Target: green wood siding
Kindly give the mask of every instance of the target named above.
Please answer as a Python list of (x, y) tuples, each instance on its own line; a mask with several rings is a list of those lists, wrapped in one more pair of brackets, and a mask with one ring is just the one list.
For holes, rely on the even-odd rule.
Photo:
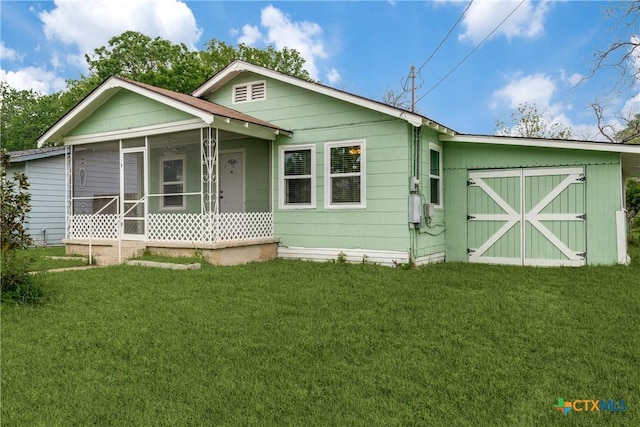
[[(413, 252), (415, 257), (420, 257), (440, 253), (445, 251), (445, 239), (446, 235), (445, 226), (445, 212), (447, 200), (445, 195), (441, 194), (444, 203), (441, 208), (434, 211), (434, 215), (429, 224), (425, 223), (423, 227), (419, 229), (414, 229), (415, 239), (415, 245)], [(438, 140), (438, 134), (433, 130), (426, 128), (422, 128), (421, 142), (420, 147), (420, 175), (419, 177), (421, 185), (420, 190), (422, 204), (429, 203), (431, 191), (430, 184), (430, 144), (434, 144), (438, 146), (443, 146)], [(442, 162), (444, 153), (442, 151), (440, 161)], [(440, 180), (444, 179), (441, 175)]]
[[(280, 237), (282, 245), (316, 248), (372, 249), (381, 250), (408, 251), (410, 247), (407, 213), (408, 178), (407, 172), (410, 129), (406, 122), (345, 102), (270, 79), (266, 80), (266, 100), (232, 104), (232, 85), (264, 79), (264, 77), (243, 73), (210, 96), (210, 100), (293, 131), (293, 137), (279, 136), (273, 150), (273, 187), (278, 189), (278, 148), (282, 145), (314, 144), (316, 152), (316, 209), (278, 209), (278, 191), (273, 191), (273, 200), (276, 236)], [(324, 158), (325, 143), (349, 140), (366, 140), (366, 209), (325, 209)]]
[(172, 122), (193, 119), (191, 115), (135, 93), (125, 90), (120, 90), (81, 123), (69, 132), (67, 136), (73, 136), (86, 135), (104, 132), (122, 130)]
[[(446, 210), (445, 218), (447, 226), (446, 253), (447, 261), (467, 261), (468, 236), (467, 221), (468, 204), (467, 179), (469, 169), (497, 169), (566, 166), (584, 166), (586, 180), (584, 189), (586, 209), (586, 247), (588, 264), (611, 264), (616, 262), (616, 242), (615, 211), (621, 208), (621, 188), (619, 154), (615, 153), (546, 148), (505, 146), (452, 142), (446, 142), (444, 146), (444, 186)], [(577, 204), (580, 200), (578, 196), (567, 193), (567, 198), (557, 200), (542, 212), (550, 213), (572, 197)], [(531, 205), (536, 196), (534, 191), (526, 205)], [(530, 181), (529, 187), (535, 187), (534, 179)], [(580, 246), (582, 242), (575, 241), (570, 243)], [(579, 227), (579, 225), (564, 225), (568, 227)], [(544, 178), (553, 180), (558, 178)]]

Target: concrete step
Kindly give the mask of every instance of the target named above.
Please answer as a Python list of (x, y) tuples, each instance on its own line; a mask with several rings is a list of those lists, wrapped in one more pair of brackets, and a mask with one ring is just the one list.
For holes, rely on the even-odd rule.
[[(99, 255), (101, 256), (97, 256), (93, 257), (96, 266), (107, 266), (118, 265), (119, 263), (119, 259), (116, 255), (115, 257), (111, 256)], [(122, 257), (121, 260), (122, 262), (126, 261), (126, 258)]]

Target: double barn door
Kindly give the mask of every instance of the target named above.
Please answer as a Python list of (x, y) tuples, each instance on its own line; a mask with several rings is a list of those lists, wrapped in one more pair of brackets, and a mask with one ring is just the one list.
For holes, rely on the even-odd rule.
[(585, 176), (583, 167), (567, 167), (563, 168), (540, 168), (470, 171), (468, 177), (467, 247), (470, 262), (547, 266), (558, 265), (585, 265), (586, 253)]

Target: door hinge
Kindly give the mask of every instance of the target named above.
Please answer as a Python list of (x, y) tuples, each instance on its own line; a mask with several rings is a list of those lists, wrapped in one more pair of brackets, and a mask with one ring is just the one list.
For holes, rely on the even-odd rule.
[(467, 215), (467, 220), (471, 220), (476, 218), (476, 217), (471, 215)]
[(578, 178), (577, 177), (577, 181), (585, 182), (586, 180), (586, 176), (584, 175), (582, 176)]
[(473, 179), (468, 179), (467, 182), (467, 186), (475, 185), (475, 181), (471, 180)]
[(579, 219), (586, 220), (587, 215), (585, 214), (580, 214), (575, 216), (577, 217), (575, 218)]
[(467, 248), (467, 255), (470, 255), (476, 251), (477, 250), (473, 249)]
[(586, 258), (587, 253), (586, 251), (584, 252), (575, 254), (578, 256), (583, 257), (581, 258)]

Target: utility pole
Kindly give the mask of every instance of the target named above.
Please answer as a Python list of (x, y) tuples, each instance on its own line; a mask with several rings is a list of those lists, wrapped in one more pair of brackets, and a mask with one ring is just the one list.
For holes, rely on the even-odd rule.
[(413, 64), (411, 67), (410, 77), (412, 82), (411, 85), (411, 112), (415, 112), (415, 68)]

